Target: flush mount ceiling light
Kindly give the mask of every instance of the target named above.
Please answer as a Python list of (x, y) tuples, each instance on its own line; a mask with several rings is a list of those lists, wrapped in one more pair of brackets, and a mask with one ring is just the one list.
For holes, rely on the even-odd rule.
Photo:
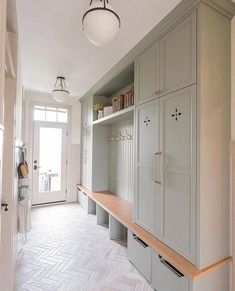
[(65, 102), (68, 98), (70, 93), (69, 92), (66, 87), (65, 80), (65, 78), (60, 76), (58, 76), (56, 80), (55, 87), (54, 85), (54, 90), (52, 91), (52, 95), (54, 99), (58, 102)]
[(114, 39), (118, 32), (121, 25), (121, 22), (119, 17), (110, 4), (108, 0), (91, 0), (89, 9), (85, 13), (83, 16), (82, 23), (83, 29), (87, 37), (90, 42), (97, 46), (101, 46), (105, 45), (109, 43)]

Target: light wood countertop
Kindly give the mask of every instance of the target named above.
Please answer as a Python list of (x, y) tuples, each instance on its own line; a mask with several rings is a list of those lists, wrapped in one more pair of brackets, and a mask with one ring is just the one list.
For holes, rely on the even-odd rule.
[(174, 266), (182, 273), (187, 277), (193, 280), (198, 279), (203, 276), (210, 272), (217, 270), (232, 262), (232, 258), (229, 257), (210, 266), (204, 269), (199, 270), (195, 266), (173, 250), (164, 244), (159, 240), (155, 237), (133, 222), (133, 207), (131, 203), (110, 192), (93, 192), (81, 185), (77, 185), (78, 189), (79, 189), (86, 194), (99, 205), (122, 224), (134, 233), (150, 247), (155, 251), (162, 256)]

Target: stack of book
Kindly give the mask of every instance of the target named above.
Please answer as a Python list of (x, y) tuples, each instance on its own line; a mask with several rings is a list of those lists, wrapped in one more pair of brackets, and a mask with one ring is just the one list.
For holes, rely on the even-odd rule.
[(115, 97), (113, 97), (112, 102), (113, 111), (114, 113), (118, 111), (122, 110), (131, 106), (134, 105), (134, 87), (132, 87), (125, 91), (119, 96)]
[(127, 108), (133, 105), (134, 105), (134, 88), (131, 88), (131, 89), (125, 92), (124, 95), (124, 108)]
[(114, 113), (123, 109), (124, 109), (124, 95), (120, 95), (120, 96), (115, 97), (112, 99), (112, 103), (113, 111)]

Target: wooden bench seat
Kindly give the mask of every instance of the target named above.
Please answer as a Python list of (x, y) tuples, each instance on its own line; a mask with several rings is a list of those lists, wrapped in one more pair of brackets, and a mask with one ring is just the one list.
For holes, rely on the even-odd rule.
[(133, 207), (131, 203), (110, 192), (93, 192), (81, 185), (77, 185), (78, 189), (86, 194), (94, 201), (128, 229), (134, 233), (150, 247), (159, 254), (167, 260), (173, 265), (181, 272), (187, 277), (193, 280), (197, 279), (205, 275), (210, 272), (223, 267), (228, 263), (232, 262), (232, 258), (229, 257), (210, 266), (204, 269), (200, 270), (181, 256), (152, 235), (139, 226), (133, 222)]

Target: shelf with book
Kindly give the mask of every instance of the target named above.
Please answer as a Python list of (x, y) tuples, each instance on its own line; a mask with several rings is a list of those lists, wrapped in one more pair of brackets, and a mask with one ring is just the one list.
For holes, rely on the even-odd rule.
[(129, 119), (133, 117), (134, 115), (134, 106), (129, 106), (131, 107), (126, 108), (109, 115), (99, 119), (93, 122), (93, 125), (110, 125), (120, 121)]

